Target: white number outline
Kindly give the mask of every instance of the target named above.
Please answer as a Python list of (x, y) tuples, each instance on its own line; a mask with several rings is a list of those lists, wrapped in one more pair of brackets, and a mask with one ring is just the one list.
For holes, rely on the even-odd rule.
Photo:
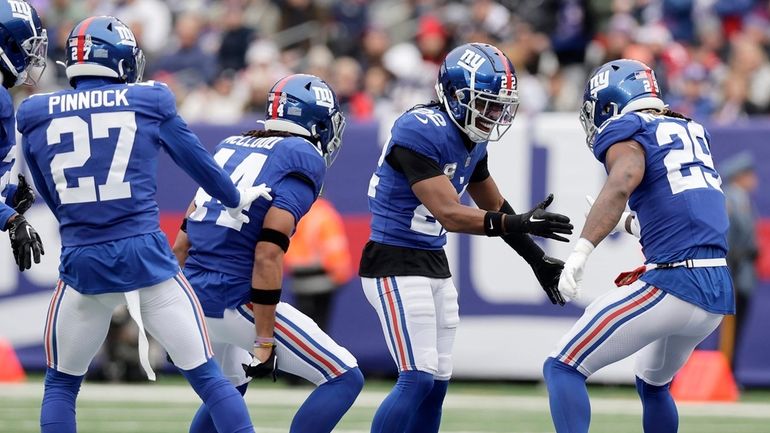
[[(253, 152), (248, 155), (243, 161), (236, 166), (230, 176), (231, 181), (239, 188), (254, 186), (256, 180), (264, 166), (268, 156), (265, 154)], [(203, 188), (198, 188), (194, 200), (196, 208), (188, 217), (191, 220), (200, 222), (205, 218), (209, 210), (206, 205), (210, 203), (215, 203), (221, 207), (221, 203), (203, 190)], [(221, 209), (215, 223), (216, 225), (233, 229), (237, 231), (242, 231), (243, 222), (232, 217), (226, 210)], [(230, 158), (235, 154), (236, 150), (232, 148), (222, 148), (214, 154), (214, 160), (223, 168)], [(244, 209), (248, 212), (250, 205)]]
[[(664, 164), (667, 169), (667, 178), (674, 195), (688, 190), (711, 187), (721, 191), (721, 180), (715, 169), (703, 126), (693, 122), (688, 122), (687, 128), (676, 122), (661, 122), (656, 129), (656, 136), (659, 146), (665, 146), (675, 143), (675, 136), (683, 145), (682, 149), (672, 148), (664, 158)], [(713, 173), (704, 173), (701, 166), (706, 168)], [(682, 170), (689, 169), (689, 175), (683, 175)]]
[[(63, 135), (72, 133), (73, 151), (58, 153), (51, 160), (51, 172), (61, 204), (71, 204), (131, 198), (131, 184), (125, 181), (125, 175), (135, 138), (137, 127), (133, 110), (107, 113), (95, 113), (91, 115), (91, 124), (92, 134), (89, 133), (89, 123), (77, 116), (71, 116), (53, 119), (46, 130), (48, 146), (60, 144)], [(110, 129), (119, 129), (118, 140), (105, 184), (99, 185), (98, 198), (94, 176), (77, 177), (77, 186), (73, 187), (67, 186), (66, 169), (83, 167), (91, 157), (91, 139), (108, 138)]]

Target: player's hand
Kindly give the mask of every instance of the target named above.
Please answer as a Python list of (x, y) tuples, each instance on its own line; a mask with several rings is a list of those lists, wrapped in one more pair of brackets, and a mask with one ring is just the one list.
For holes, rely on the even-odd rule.
[(38, 234), (26, 220), (22, 215), (16, 214), (8, 225), (8, 230), (13, 253), (16, 262), (20, 271), (31, 268), (33, 258), (35, 263), (40, 263), (40, 256), (44, 254), (43, 246)]
[(535, 275), (552, 304), (564, 305), (565, 301), (558, 289), (559, 277), (564, 266), (564, 262), (558, 259), (544, 255), (540, 261), (531, 264)]
[(35, 200), (35, 195), (34, 191), (27, 181), (24, 175), (18, 174), (18, 180), (19, 180), (14, 197), (13, 209), (20, 214), (23, 214), (31, 207)]
[(580, 294), (579, 291), (585, 265), (588, 257), (594, 248), (590, 241), (582, 238), (577, 241), (575, 248), (568, 258), (564, 265), (561, 275), (559, 279), (558, 288), (561, 294), (568, 300), (578, 299)]
[[(242, 364), (246, 377), (261, 378), (271, 376), (275, 383), (277, 376), (277, 358), (274, 346), (270, 348), (255, 348), (254, 356), (250, 364)], [(260, 357), (265, 359), (265, 361), (260, 361)]]
[(261, 185), (244, 188), (238, 188), (240, 195), (240, 200), (238, 206), (235, 208), (225, 208), (231, 217), (245, 224), (249, 223), (249, 218), (245, 213), (241, 212), (246, 208), (251, 205), (252, 202), (260, 198), (270, 201), (273, 199), (270, 194), (271, 188), (262, 183)]
[[(629, 233), (638, 238), (640, 238), (640, 226), (637, 218), (635, 212), (625, 211), (622, 214), (620, 219), (615, 227), (612, 231), (612, 233), (618, 232), (623, 233)], [(586, 198), (588, 205), (584, 214), (587, 217), (595, 201), (594, 197), (587, 195)], [(626, 229), (630, 227), (630, 232)]]
[[(527, 213), (518, 215), (521, 219), (521, 227), (523, 232), (542, 237), (564, 242), (568, 242), (568, 239), (558, 234), (572, 234), (573, 227), (568, 217), (560, 214), (544, 211), (553, 202), (553, 194), (549, 194), (547, 198)], [(509, 215), (505, 218), (512, 216)]]

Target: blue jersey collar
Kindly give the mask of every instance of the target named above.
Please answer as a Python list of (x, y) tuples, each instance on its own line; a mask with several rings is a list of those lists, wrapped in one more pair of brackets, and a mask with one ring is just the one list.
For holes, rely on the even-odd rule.
[(75, 79), (74, 84), (74, 88), (80, 90), (84, 89), (88, 89), (105, 86), (117, 84), (121, 84), (123, 82), (115, 78), (103, 77), (79, 77)]

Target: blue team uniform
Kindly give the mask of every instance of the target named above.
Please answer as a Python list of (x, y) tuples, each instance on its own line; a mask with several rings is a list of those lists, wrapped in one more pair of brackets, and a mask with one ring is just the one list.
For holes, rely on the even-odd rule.
[(269, 202), (262, 200), (255, 202), (246, 210), (250, 220), (247, 225), (229, 219), (221, 203), (200, 191), (196, 196), (196, 210), (188, 217), (187, 232), (191, 245), (188, 258), (185, 263), (185, 274), (197, 293), (206, 316), (221, 318), (225, 309), (232, 309), (249, 302), (255, 248), (266, 213), (273, 206), (291, 213), (297, 223), (306, 214), (321, 191), (326, 169), (325, 161), (318, 150), (308, 141), (299, 137), (270, 137), (232, 136), (222, 141), (216, 148), (215, 158), (239, 185), (244, 182), (249, 186), (264, 183), (270, 187), (273, 200)]
[(9, 218), (17, 212), (12, 208), (16, 185), (11, 183), (11, 173), (15, 160), (14, 148), (15, 144), (15, 124), (13, 100), (8, 90), (4, 87), (0, 86), (0, 230), (5, 230)]
[[(721, 182), (718, 173), (714, 170), (709, 148), (710, 136), (700, 124), (676, 118), (636, 112), (610, 119), (598, 130), (593, 149), (596, 158), (603, 163), (608, 149), (614, 144), (626, 140), (634, 140), (641, 144), (646, 154), (646, 169), (642, 181), (630, 197), (629, 206), (637, 215), (641, 229), (641, 243), (647, 263), (661, 264), (678, 262), (689, 259), (722, 258), (726, 256), (727, 248), (726, 236), (728, 223), (724, 196), (719, 186)], [(653, 269), (643, 274), (642, 280), (671, 294), (713, 313), (734, 314), (734, 298), (731, 278), (727, 266), (704, 268)]]
[(94, 294), (129, 291), (153, 285), (172, 278), (180, 269), (159, 226), (159, 210), (155, 198), (158, 153), (162, 147), (188, 175), (214, 195), (222, 198), (228, 207), (237, 207), (240, 195), (224, 172), (219, 168), (176, 112), (174, 96), (164, 84), (151, 82), (132, 84), (116, 83), (108, 79), (92, 78), (79, 81), (75, 89), (33, 96), (22, 103), (17, 113), (18, 129), (23, 135), (22, 148), (38, 191), (59, 222), (62, 244), (60, 271), (62, 281), (84, 294)]
[(383, 160), (393, 146), (397, 145), (418, 153), (436, 162), (450, 180), (458, 194), (463, 193), (477, 164), (487, 153), (487, 142), (478, 143), (469, 151), (465, 143), (464, 135), (443, 110), (422, 107), (410, 110), (397, 119), (391, 131), (391, 137), (384, 150), (379, 164), (370, 182), (369, 193), (369, 208), (372, 214), (370, 239), (378, 243), (401, 247), (429, 250), (440, 250), (446, 243), (446, 231), (415, 195), (405, 175), (397, 171)]

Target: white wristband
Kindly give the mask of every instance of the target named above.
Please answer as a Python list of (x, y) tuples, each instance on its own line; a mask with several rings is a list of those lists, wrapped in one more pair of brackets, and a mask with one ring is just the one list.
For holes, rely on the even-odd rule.
[(584, 238), (580, 238), (576, 243), (574, 249), (575, 252), (583, 254), (587, 257), (591, 254), (595, 247), (590, 241)]

